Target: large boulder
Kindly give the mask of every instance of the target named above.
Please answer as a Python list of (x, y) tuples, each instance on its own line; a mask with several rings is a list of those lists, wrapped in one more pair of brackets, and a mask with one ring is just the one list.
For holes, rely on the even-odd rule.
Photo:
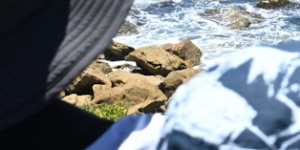
[(80, 107), (85, 106), (91, 104), (92, 100), (92, 96), (90, 95), (82, 95), (73, 94), (63, 97), (63, 99), (62, 100), (66, 102), (75, 106)]
[(271, 9), (285, 6), (289, 4), (290, 3), (289, 0), (259, 0), (258, 4), (257, 2), (257, 7), (267, 9)]
[(105, 58), (111, 60), (124, 60), (127, 55), (131, 52), (134, 51), (134, 48), (124, 44), (116, 42), (113, 42), (111, 46), (107, 49), (106, 50), (104, 53), (105, 53)]
[[(167, 99), (163, 92), (159, 89), (158, 85), (162, 82), (161, 78), (153, 76), (145, 76), (138, 74), (121, 71), (117, 71), (109, 74), (109, 78), (111, 79), (112, 85), (111, 89), (109, 91), (107, 87), (99, 86), (94, 86), (94, 102), (99, 103), (103, 102), (118, 103), (122, 103), (128, 107), (128, 114), (138, 113), (140, 109), (145, 109), (146, 107), (149, 111), (150, 105), (154, 109), (158, 108), (158, 107), (164, 103)], [(106, 99), (96, 99), (100, 97), (104, 98)], [(107, 95), (109, 96), (102, 96)]]
[(127, 56), (127, 60), (135, 61), (136, 62), (138, 66), (151, 73), (156, 75), (160, 75), (165, 76), (172, 71), (185, 69), (188, 67), (188, 63), (187, 63), (179, 57), (166, 51), (166, 50), (159, 46), (148, 46), (150, 47), (146, 47), (140, 48), (132, 52)]
[[(92, 86), (93, 90), (93, 94), (94, 96), (93, 101), (94, 103), (98, 103), (110, 101), (112, 102), (117, 101), (119, 101), (119, 99), (115, 99), (115, 94), (121, 91), (123, 90), (119, 87), (123, 87), (123, 85), (130, 86), (137, 86), (138, 82), (140, 85), (138, 86), (144, 86), (143, 82), (145, 81), (145, 83), (150, 84), (146, 86), (149, 86), (158, 87), (163, 80), (162, 78), (154, 76), (144, 76), (140, 74), (125, 72), (127, 71), (117, 71), (110, 73), (108, 76), (112, 83), (111, 85), (107, 85), (96, 84)], [(132, 84), (135, 83), (137, 84)]]
[[(104, 72), (103, 71), (103, 70), (107, 70), (98, 66), (102, 66), (95, 63), (94, 63), (91, 65), (78, 76), (65, 91), (66, 91), (67, 94), (74, 93), (81, 95), (86, 94), (91, 94), (93, 93), (92, 86), (95, 84), (106, 85), (111, 86), (111, 82)], [(107, 72), (109, 72), (108, 70)]]
[(193, 77), (193, 76), (199, 72), (200, 71), (192, 68), (190, 68), (188, 69), (177, 71), (171, 72), (159, 86), (162, 91), (169, 97), (172, 96), (172, 95), (178, 87), (186, 81)]
[(169, 52), (176, 55), (181, 58), (192, 66), (200, 65), (200, 61), (202, 54), (202, 53), (199, 47), (196, 46), (192, 41), (188, 40), (187, 40), (180, 43), (174, 44), (166, 44), (162, 46), (165, 49)]

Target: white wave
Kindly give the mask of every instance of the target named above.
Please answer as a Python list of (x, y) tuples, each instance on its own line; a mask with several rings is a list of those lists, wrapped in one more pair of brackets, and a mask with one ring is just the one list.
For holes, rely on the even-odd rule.
[[(282, 41), (293, 39), (300, 39), (300, 23), (296, 24), (289, 21), (294, 18), (300, 18), (300, 6), (295, 5), (295, 8), (291, 7), (287, 8), (266, 10), (255, 7), (256, 1), (247, 1), (239, 0), (242, 2), (231, 0), (222, 1), (206, 0), (136, 0), (134, 4), (134, 8), (137, 8), (139, 12), (138, 17), (134, 16), (130, 16), (127, 18), (133, 22), (138, 22), (140, 18), (143, 18), (144, 25), (138, 26), (139, 34), (128, 36), (124, 36), (116, 37), (115, 40), (121, 42), (137, 47), (170, 42), (176, 42), (185, 39), (192, 39), (195, 43), (201, 47), (205, 54), (205, 59), (210, 59), (236, 49), (240, 49), (246, 47), (259, 45), (263, 44), (274, 45)], [(233, 30), (219, 23), (199, 15), (209, 9), (219, 9), (233, 7), (240, 6), (251, 13), (255, 13), (263, 18), (262, 22), (252, 24), (249, 29), (239, 30)], [(165, 6), (155, 5), (164, 2), (175, 2), (173, 3), (167, 3)], [(292, 0), (298, 4), (300, 0)], [(155, 6), (154, 8), (148, 6)]]

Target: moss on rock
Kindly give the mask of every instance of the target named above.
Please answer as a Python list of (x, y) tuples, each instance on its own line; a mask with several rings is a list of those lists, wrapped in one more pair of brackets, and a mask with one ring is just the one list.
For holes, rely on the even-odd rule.
[(109, 104), (104, 103), (100, 104), (92, 104), (83, 106), (80, 108), (99, 117), (103, 119), (106, 119), (112, 121), (116, 121), (126, 116), (127, 114), (127, 109), (124, 105), (120, 103), (114, 104)]

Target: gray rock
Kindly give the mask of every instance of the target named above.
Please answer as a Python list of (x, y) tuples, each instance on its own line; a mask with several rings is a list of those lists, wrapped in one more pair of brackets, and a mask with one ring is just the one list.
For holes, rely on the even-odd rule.
[(136, 25), (128, 21), (125, 21), (124, 23), (120, 28), (118, 32), (118, 35), (128, 35), (137, 34), (139, 33), (137, 28), (138, 28)]
[(263, 21), (263, 17), (258, 14), (248, 12), (247, 10), (241, 7), (229, 7), (231, 8), (215, 9), (210, 9), (204, 12), (199, 14), (200, 15), (218, 23), (233, 29), (244, 29), (249, 27), (253, 24), (262, 22)]

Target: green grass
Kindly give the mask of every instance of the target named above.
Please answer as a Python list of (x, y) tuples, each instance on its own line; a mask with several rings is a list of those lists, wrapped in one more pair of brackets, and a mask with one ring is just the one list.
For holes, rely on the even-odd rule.
[(126, 116), (127, 114), (127, 109), (124, 105), (120, 104), (108, 104), (104, 103), (102, 104), (94, 104), (88, 105), (81, 107), (82, 109), (99, 117), (105, 119), (113, 121), (116, 121)]

